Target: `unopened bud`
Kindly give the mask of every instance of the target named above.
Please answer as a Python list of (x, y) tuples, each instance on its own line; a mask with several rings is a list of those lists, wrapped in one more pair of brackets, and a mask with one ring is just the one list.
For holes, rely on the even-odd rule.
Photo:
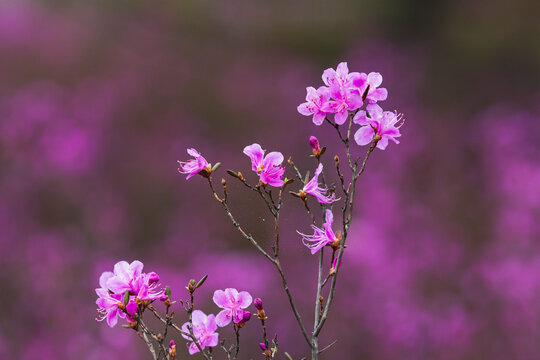
[(320, 146), (319, 142), (317, 138), (313, 136), (311, 136), (309, 140), (309, 143), (313, 151), (314, 155), (318, 154), (318, 153), (320, 150)]
[(203, 276), (196, 285), (195, 288), (198, 288), (202, 286), (208, 277), (208, 275)]
[(237, 324), (238, 327), (241, 328), (245, 325), (247, 321), (249, 321), (251, 317), (251, 313), (248, 311), (243, 311), (242, 318), (240, 322), (238, 323)]
[(176, 344), (174, 340), (171, 340), (169, 344), (169, 356), (174, 359), (175, 356), (176, 358)]
[(221, 181), (222, 186), (226, 186), (226, 181), (223, 177)]
[(259, 346), (260, 348), (263, 352), (266, 351), (266, 347), (265, 343), (259, 343)]
[(213, 172), (217, 171), (221, 164), (220, 163), (219, 161), (218, 163), (217, 163), (211, 168), (211, 172)]
[(154, 284), (159, 282), (160, 278), (158, 274), (154, 272), (152, 272), (148, 274), (148, 283), (149, 285)]
[(191, 279), (188, 284), (186, 288), (188, 291), (193, 292), (195, 289), (196, 281), (193, 279)]
[(262, 299), (260, 298), (256, 298), (253, 303), (256, 309), (259, 310), (263, 310), (263, 306)]
[(334, 160), (337, 166), (338, 164), (339, 166), (340, 161), (338, 156), (336, 155), (335, 154)]
[(324, 297), (320, 296), (319, 296), (318, 300), (320, 304), (321, 302), (321, 305), (324, 301)]
[(123, 305), (127, 305), (129, 301), (130, 297), (129, 294), (129, 290), (126, 290), (123, 297)]
[(170, 286), (166, 286), (165, 291), (165, 295), (167, 296), (170, 301), (171, 298), (171, 290)]

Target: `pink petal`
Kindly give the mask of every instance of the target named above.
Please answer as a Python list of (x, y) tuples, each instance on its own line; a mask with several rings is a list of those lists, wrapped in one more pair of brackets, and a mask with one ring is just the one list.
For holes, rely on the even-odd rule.
[(187, 153), (191, 156), (195, 158), (199, 157), (200, 155), (200, 154), (197, 150), (193, 148), (189, 148), (188, 150), (187, 148)]
[(212, 347), (214, 347), (218, 345), (219, 341), (219, 334), (215, 333), (216, 334), (213, 334), (209, 337), (207, 339), (205, 343), (205, 346)]
[(207, 317), (205, 313), (200, 310), (194, 310), (192, 314), (192, 320), (194, 327), (195, 328), (200, 326), (200, 325), (205, 323)]
[(253, 145), (247, 146), (243, 149), (243, 153), (250, 157), (252, 161), (252, 170), (255, 171), (257, 170), (257, 165), (258, 165), (262, 162), (264, 154), (264, 152), (259, 144), (254, 143)]
[(367, 125), (370, 123), (370, 119), (368, 119), (366, 111), (362, 110), (361, 110), (357, 112), (358, 113), (354, 116), (353, 121), (355, 123), (361, 125)]
[(377, 144), (377, 148), (379, 148), (381, 150), (385, 150), (388, 144), (388, 138), (387, 136), (383, 136), (378, 142)]
[(372, 120), (379, 120), (382, 116), (383, 118), (383, 110), (379, 105), (375, 104), (370, 104), (366, 106), (366, 110), (367, 110)]
[(279, 166), (283, 162), (284, 158), (281, 152), (270, 152), (270, 153), (266, 155), (263, 162), (265, 166), (265, 168), (268, 168), (272, 166)]
[(113, 327), (117, 324), (118, 320), (118, 308), (111, 310), (107, 315), (107, 322), (108, 326), (112, 328)]
[(313, 104), (309, 103), (310, 102), (306, 102), (301, 104), (297, 107), (297, 111), (301, 114), (305, 116), (308, 116), (314, 113), (313, 108), (314, 108)]
[(315, 113), (314, 112), (313, 119), (313, 123), (318, 126), (320, 126), (324, 121), (326, 117), (326, 113), (320, 111)]
[(215, 317), (215, 321), (218, 326), (221, 327), (227, 326), (231, 321), (232, 317), (231, 316), (231, 311), (229, 310), (223, 310)]
[(348, 115), (348, 111), (345, 109), (344, 109), (339, 112), (335, 114), (334, 120), (336, 124), (340, 125), (344, 123), (347, 119)]
[(312, 88), (311, 86), (306, 88), (306, 101), (311, 102), (316, 98), (318, 94), (317, 95), (317, 91), (313, 86)]
[(377, 89), (369, 94), (368, 99), (371, 101), (369, 102), (383, 101), (387, 99), (388, 93), (386, 88), (379, 88), (381, 89)]
[(214, 332), (216, 331), (218, 326), (217, 327), (216, 319), (215, 315), (211, 314), (210, 313), (207, 317), (205, 325), (207, 332)]
[(328, 86), (329, 86), (335, 83), (336, 77), (336, 73), (334, 69), (330, 68), (329, 68), (325, 70), (324, 71), (322, 77), (323, 82)]
[[(193, 342), (188, 345), (188, 351), (190, 355), (192, 355), (199, 352), (199, 350), (195, 343)], [(202, 349), (202, 346), (201, 347)]]
[(374, 129), (369, 126), (363, 126), (357, 130), (354, 136), (354, 138), (357, 144), (362, 146), (365, 145), (369, 144), (372, 140), (374, 135)]
[(326, 217), (326, 223), (332, 226), (333, 222), (333, 214), (331, 210), (330, 209), (326, 209), (326, 214), (325, 219)]
[(101, 288), (106, 289), (107, 285), (106, 285), (108, 280), (114, 276), (115, 275), (111, 272), (109, 271), (107, 272), (103, 272), (100, 277), (99, 280), (99, 284)]
[(370, 85), (370, 88), (373, 89), (381, 85), (383, 80), (382, 76), (377, 72), (372, 72), (368, 74), (368, 80), (367, 80)]
[(337, 67), (336, 72), (338, 76), (339, 77), (345, 79), (347, 76), (349, 72), (348, 65), (347, 67), (347, 62), (341, 62)]
[(253, 300), (251, 295), (246, 291), (243, 291), (239, 292), (237, 299), (239, 307), (243, 309), (247, 307), (251, 304)]
[(135, 278), (139, 277), (141, 275), (143, 267), (144, 267), (143, 263), (137, 260), (136, 260), (132, 262), (129, 267), (130, 271), (130, 277)]
[(223, 290), (217, 290), (214, 292), (213, 299), (214, 303), (218, 306), (222, 308), (228, 308), (232, 306), (232, 304), (229, 298)]

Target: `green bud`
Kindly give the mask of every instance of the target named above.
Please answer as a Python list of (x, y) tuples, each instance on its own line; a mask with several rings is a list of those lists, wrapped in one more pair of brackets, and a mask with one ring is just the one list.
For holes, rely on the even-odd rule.
[(127, 305), (129, 302), (129, 290), (126, 290), (123, 297), (123, 301), (124, 305)]
[(195, 287), (196, 288), (198, 288), (202, 286), (208, 277), (208, 275), (204, 275), (206, 276), (202, 276), (204, 277), (202, 278), (201, 279), (197, 284)]

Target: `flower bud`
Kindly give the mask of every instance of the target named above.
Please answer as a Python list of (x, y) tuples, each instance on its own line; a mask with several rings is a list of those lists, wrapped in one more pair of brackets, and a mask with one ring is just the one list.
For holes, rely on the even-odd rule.
[(152, 273), (149, 273), (149, 277), (148, 284), (150, 285), (159, 282), (160, 278), (158, 274), (154, 272), (150, 272)]
[(169, 344), (169, 356), (174, 359), (175, 356), (176, 358), (176, 344), (174, 340), (171, 340)]
[(191, 279), (188, 284), (186, 288), (188, 291), (193, 292), (195, 290), (196, 282), (194, 279)]
[(266, 347), (265, 343), (259, 343), (259, 346), (260, 348), (263, 352), (266, 351)]
[(246, 323), (246, 322), (250, 320), (251, 317), (251, 313), (248, 311), (243, 311), (242, 318), (242, 320), (236, 325), (240, 328), (243, 327)]
[(259, 310), (263, 310), (263, 306), (262, 299), (260, 298), (256, 298), (253, 303), (256, 309)]
[(320, 150), (320, 146), (319, 142), (317, 138), (313, 136), (311, 136), (309, 140), (309, 143), (312, 149), (314, 154), (317, 154)]

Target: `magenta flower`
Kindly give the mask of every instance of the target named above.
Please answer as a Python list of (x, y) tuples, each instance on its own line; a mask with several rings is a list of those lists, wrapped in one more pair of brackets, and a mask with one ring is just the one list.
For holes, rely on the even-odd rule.
[(336, 199), (335, 194), (327, 195), (330, 190), (320, 187), (318, 183), (318, 178), (324, 168), (321, 162), (318, 166), (312, 179), (304, 185), (303, 189), (300, 192), (301, 196), (307, 194), (314, 196), (320, 203), (327, 204), (335, 202), (340, 199)]
[(186, 180), (199, 173), (203, 170), (207, 170), (210, 171), (211, 169), (206, 159), (194, 148), (189, 148), (191, 149), (187, 149), (187, 153), (195, 158), (186, 162), (182, 162), (178, 161), (179, 165), (178, 172), (182, 174), (188, 174)]
[(344, 123), (347, 119), (350, 111), (360, 108), (363, 104), (362, 98), (360, 93), (358, 89), (352, 88), (343, 88), (341, 89), (332, 89), (332, 95), (334, 100), (329, 101), (323, 105), (322, 110), (328, 113), (334, 113), (334, 120), (336, 124), (340, 125)]
[(245, 147), (243, 151), (247, 156), (249, 156), (252, 162), (252, 170), (258, 174), (260, 179), (261, 183), (270, 185), (276, 187), (280, 187), (284, 185), (283, 177), (285, 170), (281, 165), (284, 159), (283, 155), (279, 152), (271, 152), (264, 156), (265, 152), (259, 144), (254, 143), (254, 144)]
[(324, 71), (322, 77), (324, 83), (331, 88), (335, 90), (340, 90), (350, 88), (354, 86), (355, 80), (359, 79), (361, 75), (360, 73), (356, 72), (349, 73), (347, 62), (342, 62), (337, 66), (336, 70), (329, 68)]
[(313, 115), (313, 123), (318, 126), (322, 124), (326, 116), (326, 113), (320, 109), (328, 102), (330, 97), (330, 93), (327, 87), (322, 86), (317, 89), (311, 87), (307, 87), (306, 102), (301, 104), (297, 107), (298, 112), (304, 116), (308, 116)]
[(332, 229), (333, 221), (333, 215), (330, 209), (326, 209), (326, 221), (323, 225), (323, 229), (319, 228), (312, 224), (312, 228), (314, 231), (314, 235), (306, 235), (299, 232), (302, 237), (303, 244), (311, 250), (311, 254), (314, 254), (327, 244), (331, 244), (335, 241), (339, 240)]
[(248, 292), (244, 291), (239, 292), (233, 288), (228, 288), (224, 290), (217, 290), (214, 292), (213, 299), (214, 303), (219, 307), (223, 309), (216, 317), (216, 323), (221, 327), (228, 325), (232, 321), (237, 324), (243, 321), (248, 312), (243, 310), (249, 306), (252, 302), (252, 297)]
[[(196, 310), (192, 312), (193, 333), (202, 350), (206, 347), (214, 347), (218, 345), (219, 339), (219, 334), (215, 332), (217, 329), (216, 319), (213, 314), (207, 315), (203, 312), (199, 310)], [(189, 353), (192, 355), (200, 351), (194, 341), (187, 345)], [(182, 325), (182, 331), (186, 333), (190, 333), (189, 327), (191, 323), (187, 322)], [(183, 337), (188, 340), (192, 340), (189, 336), (182, 334)]]
[[(123, 300), (124, 296), (123, 293), (112, 294), (107, 287), (107, 282), (114, 274), (111, 272), (104, 272), (100, 277), (99, 283), (101, 288), (96, 288), (95, 291), (98, 296), (96, 303), (100, 316), (96, 319), (99, 321), (107, 320), (108, 326), (112, 328), (117, 324), (119, 318), (126, 318), (126, 313), (122, 310), (123, 306)], [(128, 313), (133, 314), (133, 318), (128, 316), (128, 320), (132, 321), (137, 308), (136, 302), (130, 300), (128, 304), (125, 308)]]
[[(367, 111), (359, 111), (355, 116), (353, 120), (356, 124), (363, 125), (355, 133), (354, 138), (358, 145), (367, 145), (373, 141), (374, 136), (379, 136), (380, 138), (377, 143), (377, 148), (383, 150), (387, 147), (389, 138), (390, 139), (399, 145), (399, 141), (395, 139), (401, 136), (399, 129), (403, 123), (402, 120), (402, 116), (389, 111), (383, 111), (381, 107), (375, 104), (371, 104), (367, 106)], [(400, 122), (399, 126), (395, 126)]]
[(101, 279), (107, 279), (104, 287), (110, 290), (114, 293), (123, 294), (126, 290), (133, 291), (132, 283), (141, 276), (144, 265), (140, 261), (136, 260), (130, 264), (125, 261), (121, 261), (115, 264), (113, 272), (104, 272), (100, 278), (100, 286), (101, 284)]
[(360, 76), (353, 81), (354, 86), (358, 88), (361, 95), (365, 94), (364, 93), (369, 85), (369, 89), (366, 98), (370, 104), (374, 104), (378, 101), (382, 101), (387, 99), (388, 93), (386, 88), (377, 89), (382, 83), (383, 79), (379, 72), (372, 72), (367, 75), (365, 73), (361, 73)]

